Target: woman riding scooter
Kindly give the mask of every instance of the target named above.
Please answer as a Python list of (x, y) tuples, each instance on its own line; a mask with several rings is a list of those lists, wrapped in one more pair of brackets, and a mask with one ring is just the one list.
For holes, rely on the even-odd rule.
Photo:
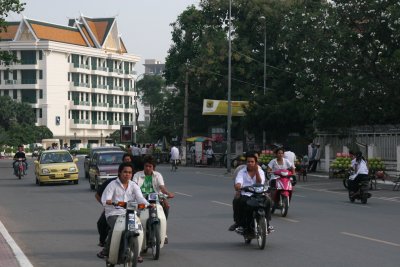
[(367, 163), (362, 154), (359, 150), (355, 155), (349, 154), (353, 157), (352, 158), (351, 166), (355, 173), (349, 177), (348, 185), (349, 195), (350, 197), (357, 193), (359, 189), (359, 183), (363, 181), (368, 181), (369, 179), (368, 175), (369, 169), (368, 171)]

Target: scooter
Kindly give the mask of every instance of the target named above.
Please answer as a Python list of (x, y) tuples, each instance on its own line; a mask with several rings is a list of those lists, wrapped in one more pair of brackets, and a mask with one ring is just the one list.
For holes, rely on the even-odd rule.
[(146, 208), (144, 204), (139, 204), (134, 201), (129, 201), (127, 202), (123, 202), (113, 203), (113, 205), (122, 207), (126, 209), (126, 213), (117, 217), (116, 223), (115, 223), (110, 244), (110, 249), (108, 257), (106, 259), (106, 267), (113, 267), (118, 264), (122, 264), (126, 267), (133, 267), (137, 266), (139, 254), (143, 240), (143, 232), (141, 223), (137, 213), (138, 210)]
[(349, 200), (353, 203), (354, 203), (356, 199), (361, 201), (362, 204), (366, 204), (368, 200), (372, 195), (368, 191), (370, 187), (370, 180), (363, 180), (358, 183), (358, 189), (355, 193), (351, 194), (350, 190), (349, 193)]
[(152, 256), (154, 260), (158, 260), (160, 255), (160, 250), (164, 245), (166, 234), (167, 224), (166, 217), (163, 210), (159, 200), (167, 197), (164, 194), (150, 193), (147, 197), (149, 204), (155, 204), (149, 207), (148, 212), (146, 211), (141, 212), (140, 217), (141, 222), (144, 227), (143, 241), (142, 248), (143, 248), (142, 252), (146, 253), (149, 248), (152, 250)]
[(272, 204), (271, 213), (274, 213), (276, 209), (281, 209), (281, 217), (286, 217), (288, 212), (289, 206), (292, 196), (293, 187), (293, 183), (292, 172), (287, 170), (276, 170), (273, 174), (278, 177), (275, 179), (276, 183), (276, 188), (271, 190), (271, 194)]
[(24, 160), (23, 158), (19, 158), (15, 161), (17, 161), (17, 163), (18, 164), (14, 165), (16, 175), (20, 180), (25, 174), (25, 169)]
[(242, 188), (242, 191), (251, 192), (252, 196), (247, 200), (247, 204), (252, 210), (252, 218), (251, 227), (250, 231), (245, 232), (240, 230), (237, 228), (235, 232), (243, 236), (246, 244), (251, 244), (252, 239), (256, 239), (259, 248), (264, 249), (266, 244), (267, 230), (267, 220), (265, 212), (265, 205), (267, 198), (267, 193), (268, 187), (264, 185), (260, 184), (254, 184), (254, 185)]

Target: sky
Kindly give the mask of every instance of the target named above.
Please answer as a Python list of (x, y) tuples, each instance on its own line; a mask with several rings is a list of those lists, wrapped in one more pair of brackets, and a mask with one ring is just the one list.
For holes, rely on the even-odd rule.
[[(116, 17), (119, 31), (126, 47), (129, 53), (141, 57), (141, 61), (136, 66), (136, 70), (139, 75), (144, 72), (144, 59), (155, 59), (165, 63), (165, 58), (171, 43), (171, 35), (172, 27), (169, 25), (177, 20), (178, 15), (182, 13), (188, 6), (193, 5), (197, 6), (200, 0), (19, 0), (23, 3), (26, 3), (25, 9), (22, 13), (26, 18), (67, 26), (69, 18), (77, 18), (82, 14), (85, 16), (94, 18), (105, 17)], [(21, 18), (21, 14), (10, 14), (6, 21), (19, 21)]]

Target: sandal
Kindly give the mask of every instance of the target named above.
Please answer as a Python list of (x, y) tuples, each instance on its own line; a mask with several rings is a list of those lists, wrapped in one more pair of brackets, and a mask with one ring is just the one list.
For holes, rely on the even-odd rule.
[(139, 262), (137, 263), (142, 263), (143, 261), (143, 257), (139, 256), (137, 260)]
[(103, 249), (102, 252), (101, 250), (98, 254), (97, 252), (97, 257), (103, 259), (108, 256), (104, 253)]

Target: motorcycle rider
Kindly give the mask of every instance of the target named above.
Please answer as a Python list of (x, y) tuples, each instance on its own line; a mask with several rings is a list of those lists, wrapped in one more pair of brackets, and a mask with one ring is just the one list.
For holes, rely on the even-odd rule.
[(16, 153), (13, 158), (14, 159), (13, 166), (14, 171), (14, 175), (17, 175), (18, 161), (19, 158), (21, 158), (23, 159), (24, 169), (24, 176), (26, 173), (27, 168), (28, 170), (28, 165), (26, 161), (26, 156), (24, 152), (23, 153), (24, 147), (23, 145), (19, 145), (18, 147), (18, 151)]
[[(140, 189), (137, 184), (131, 181), (133, 174), (133, 165), (128, 162), (124, 162), (120, 164), (118, 171), (118, 178), (110, 182), (105, 189), (101, 197), (101, 201), (105, 209), (105, 216), (107, 220), (107, 223), (110, 229), (108, 233), (106, 242), (103, 250), (96, 255), (100, 258), (103, 258), (108, 255), (109, 252), (113, 229), (116, 221), (119, 215), (125, 214), (125, 209), (112, 204), (121, 201), (128, 202), (126, 201), (136, 200), (139, 204), (144, 203), (147, 207), (149, 204), (143, 196)], [(143, 261), (143, 259), (139, 256), (138, 261)]]
[[(146, 195), (150, 193), (162, 193), (168, 196), (168, 198), (173, 198), (174, 194), (168, 191), (165, 185), (163, 177), (159, 172), (155, 171), (155, 166), (156, 166), (154, 158), (150, 155), (144, 157), (144, 170), (138, 172), (134, 175), (133, 180), (140, 188), (143, 194)], [(165, 214), (166, 219), (168, 219), (169, 209), (169, 204), (166, 199), (162, 199), (160, 202), (161, 205)], [(163, 244), (168, 244), (168, 239), (167, 235)]]
[(365, 158), (362, 156), (362, 152), (358, 151), (353, 155), (352, 153), (350, 154), (352, 158), (351, 165), (352, 169), (356, 172), (354, 174), (349, 177), (348, 185), (349, 195), (351, 196), (357, 192), (359, 188), (358, 184), (362, 181), (369, 180), (368, 173), (369, 172)]
[[(97, 222), (97, 227), (99, 235), (99, 241), (98, 246), (103, 247), (104, 247), (106, 239), (109, 229), (105, 215), (104, 209), (103, 211)], [(125, 153), (122, 158), (122, 162), (127, 162), (133, 164), (133, 174), (143, 169), (143, 165), (141, 157), (137, 157), (133, 156), (129, 153)], [(96, 200), (101, 204), (101, 198), (104, 191), (108, 184), (114, 180), (118, 178), (116, 176), (115, 178), (111, 178), (105, 181), (98, 189), (95, 195)]]
[(276, 180), (274, 179), (278, 178), (272, 173), (278, 170), (290, 170), (292, 173), (292, 177), (295, 183), (296, 179), (295, 172), (295, 167), (288, 159), (284, 158), (284, 148), (280, 147), (275, 150), (275, 152), (276, 158), (271, 160), (268, 165), (268, 169), (267, 172), (271, 174), (270, 179), (270, 185), (272, 189), (276, 188)]
[[(236, 192), (235, 196), (233, 200), (233, 215), (235, 223), (229, 227), (228, 231), (233, 231), (237, 229), (239, 231), (248, 231), (250, 222), (249, 218), (251, 217), (251, 209), (247, 205), (247, 201), (253, 193), (241, 191), (242, 187), (250, 186), (256, 183), (259, 184), (265, 184), (265, 175), (262, 169), (257, 163), (258, 157), (254, 154), (246, 153), (246, 168), (242, 168), (238, 173), (235, 179), (234, 187)], [(268, 224), (271, 218), (270, 210), (271, 200), (267, 197), (265, 205), (265, 209), (267, 222), (268, 232), (273, 231), (273, 227)]]

